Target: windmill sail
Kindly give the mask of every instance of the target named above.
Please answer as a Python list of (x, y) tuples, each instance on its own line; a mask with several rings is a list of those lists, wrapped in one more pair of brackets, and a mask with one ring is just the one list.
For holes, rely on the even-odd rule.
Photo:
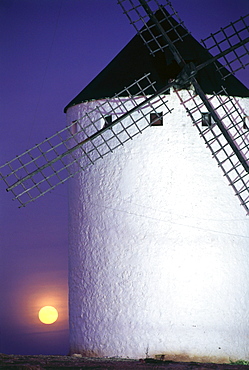
[[(148, 48), (151, 54), (154, 55), (159, 51), (163, 51), (171, 45), (167, 42), (165, 42), (165, 37), (168, 38), (173, 45), (179, 41), (183, 41), (186, 36), (189, 35), (189, 32), (180, 19), (177, 13), (172, 6), (170, 1), (159, 2), (156, 0), (149, 1), (129, 0), (117, 0), (129, 20)], [(151, 20), (151, 15), (156, 17)], [(155, 20), (159, 22), (156, 26)], [(149, 6), (146, 4), (149, 3)]]
[[(246, 45), (249, 41), (249, 33), (248, 16), (242, 17), (204, 40), (203, 43), (206, 48), (204, 52), (208, 57), (206, 61), (198, 65), (191, 63), (187, 64), (179, 52), (182, 39), (188, 36), (187, 30), (181, 26), (183, 22), (177, 23), (173, 17), (176, 13), (168, 0), (165, 7), (171, 11), (164, 11), (156, 0), (118, 0), (132, 24), (137, 28), (137, 23), (149, 19), (148, 25), (144, 25), (143, 29), (138, 32), (152, 54), (160, 50), (164, 52), (168, 46), (177, 64), (183, 68), (175, 80), (175, 90), (180, 100), (198, 129), (201, 137), (205, 140), (206, 144), (234, 190), (244, 208), (249, 212), (248, 204), (249, 198), (248, 190), (249, 186), (249, 175), (248, 130), (244, 123), (245, 114), (235, 98), (230, 98), (226, 90), (220, 85), (221, 90), (210, 97), (205, 95), (196, 79), (197, 72), (213, 64), (216, 68), (213, 73), (219, 73), (223, 79), (249, 64), (248, 57), (248, 49)], [(187, 100), (182, 99), (178, 89), (190, 87), (192, 85), (195, 92), (188, 90), (189, 96)], [(208, 127), (204, 130), (201, 126), (204, 121)]]
[[(216, 55), (215, 59), (216, 59), (215, 65), (217, 70), (221, 75), (224, 80), (227, 77), (231, 74), (233, 74), (241, 69), (244, 69), (249, 63), (249, 47), (246, 45), (249, 41), (249, 13), (247, 16), (241, 17), (235, 22), (231, 22), (228, 26), (222, 28), (218, 31), (212, 34), (208, 37), (202, 40), (202, 43), (205, 47), (213, 56)], [(216, 56), (220, 55), (220, 57)]]
[[(150, 114), (162, 106), (166, 107), (165, 114), (172, 112), (164, 96), (160, 94), (170, 89), (171, 83), (159, 92), (154, 88), (155, 83), (150, 80), (149, 74), (147, 74), (113, 97), (104, 101), (66, 128), (58, 132), (0, 167), (0, 175), (7, 185), (7, 191), (11, 191), (16, 199), (24, 206), (50, 191), (87, 167), (125, 143), (150, 126)], [(113, 122), (106, 122), (106, 112), (114, 118)], [(123, 95), (129, 95), (132, 99), (122, 99)], [(154, 90), (154, 94), (149, 96), (147, 91)]]
[[(220, 129), (207, 110), (205, 105), (198, 95), (188, 89), (188, 97), (183, 97), (179, 90), (175, 90), (181, 102), (187, 111), (198, 130), (200, 135), (204, 140), (218, 164), (246, 211), (247, 213), (249, 209), (249, 195), (248, 191), (249, 185), (249, 178), (248, 167), (243, 166), (241, 161), (237, 157), (228, 142), (225, 138)], [(236, 146), (244, 161), (243, 162), (248, 166), (249, 160), (249, 133), (248, 129), (245, 125), (245, 112), (238, 99), (234, 97), (230, 97), (226, 95), (226, 91), (221, 90), (219, 94), (207, 97), (209, 103), (212, 107), (213, 112), (215, 112), (223, 126), (225, 127), (230, 136), (232, 141)]]
[[(176, 52), (179, 56), (180, 42), (189, 42), (189, 32), (173, 7), (170, 1), (166, 0), (163, 3), (156, 0), (117, 0), (124, 13), (137, 32), (153, 56), (159, 51), (164, 52), (166, 48), (170, 49), (177, 62), (182, 63), (184, 58), (176, 58)], [(198, 71), (213, 62), (215, 62), (217, 69), (221, 74), (223, 79), (241, 69), (246, 67), (249, 63), (248, 58), (249, 50), (246, 44), (249, 42), (249, 14), (231, 23), (227, 26), (222, 28), (201, 41), (206, 50), (209, 54), (210, 59), (198, 67), (196, 66)]]
[[(244, 207), (248, 210), (248, 138), (244, 122), (245, 114), (239, 106), (237, 101), (229, 97), (231, 89), (230, 75), (247, 65), (248, 51), (246, 45), (249, 41), (248, 16), (241, 18), (203, 41), (205, 47), (200, 46), (192, 37), (169, 2), (165, 1), (163, 6), (156, 0), (118, 0), (118, 2), (143, 41), (157, 61), (164, 55), (164, 61), (174, 65), (171, 82), (166, 80), (165, 72), (155, 74), (161, 79), (159, 84), (156, 78), (153, 83), (148, 74), (134, 82), (110, 99), (106, 99), (102, 104), (98, 103), (92, 110), (76, 120), (69, 126), (20, 155), (0, 168), (0, 175), (7, 185), (7, 190), (12, 192), (23, 206), (43, 195), (101, 158), (138, 134), (150, 125), (149, 114), (163, 105), (166, 106), (165, 115), (173, 110), (167, 105), (165, 94), (172, 86), (181, 100), (179, 89), (187, 89), (192, 85), (195, 91), (187, 101), (181, 101), (232, 186)], [(207, 80), (206, 73), (219, 82), (207, 97), (198, 80)], [(184, 58), (185, 43), (191, 48), (196, 49), (199, 57), (198, 64)], [(199, 125), (204, 121), (208, 124), (208, 129), (204, 130)], [(219, 81), (228, 76), (225, 88)], [(112, 115), (113, 121), (107, 121), (106, 114)], [(129, 97), (129, 102), (121, 97)]]

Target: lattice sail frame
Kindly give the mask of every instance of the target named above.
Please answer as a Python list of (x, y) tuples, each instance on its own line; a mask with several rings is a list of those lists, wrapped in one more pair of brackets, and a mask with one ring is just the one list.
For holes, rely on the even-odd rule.
[[(90, 165), (133, 138), (151, 125), (150, 118), (150, 113), (163, 107), (164, 115), (173, 111), (168, 107), (166, 96), (156, 92), (155, 83), (150, 80), (149, 74), (147, 74), (117, 94), (112, 98), (97, 102), (94, 108), (87, 112), (69, 126), (46, 139), (0, 167), (0, 175), (7, 185), (7, 191), (11, 191), (16, 199), (24, 206), (50, 191)], [(106, 122), (106, 115), (113, 115), (114, 121), (108, 124)], [(147, 95), (147, 90), (155, 90), (155, 95)]]
[[(216, 160), (224, 175), (238, 197), (242, 206), (243, 206), (248, 214), (249, 210), (249, 174), (235, 155), (229, 144), (225, 139), (221, 131), (210, 115), (200, 97), (192, 90), (185, 90), (183, 95), (181, 91), (174, 89), (176, 94), (197, 128), (200, 135)], [(228, 96), (223, 88), (219, 93), (212, 96), (207, 96), (208, 101), (231, 137), (246, 161), (249, 165), (249, 131), (245, 121), (246, 113), (238, 98)]]
[[(132, 24), (136, 31), (140, 36), (152, 55), (169, 47), (169, 44), (165, 43), (165, 36), (170, 38), (173, 44), (179, 41), (183, 41), (184, 39), (189, 33), (182, 20), (178, 16), (178, 14), (172, 6), (171, 2), (167, 0), (160, 1), (154, 0), (147, 0), (146, 3), (154, 14), (159, 10), (161, 16), (159, 22), (161, 26), (164, 21), (168, 21), (168, 30), (162, 29), (161, 30), (164, 34), (160, 33), (154, 23), (150, 21), (150, 17), (139, 0), (118, 0), (118, 5), (119, 3), (124, 13), (128, 18), (130, 24)], [(177, 23), (171, 22), (175, 20)]]
[[(132, 104), (128, 106), (127, 101), (122, 99), (123, 92), (110, 99), (105, 100), (103, 105), (96, 107), (68, 127), (40, 143), (0, 168), (0, 175), (14, 195), (23, 206), (39, 197), (74, 175), (135, 136), (149, 126), (148, 114), (162, 105), (166, 107), (166, 114), (173, 110), (168, 107), (163, 94), (172, 86), (182, 84), (182, 88), (191, 82), (199, 96), (191, 95), (187, 100), (182, 102), (231, 185), (245, 208), (249, 213), (247, 192), (248, 188), (248, 137), (237, 130), (241, 125), (241, 112), (236, 105), (230, 98), (223, 100), (216, 94), (215, 96), (219, 109), (212, 104), (212, 97), (207, 98), (200, 88), (195, 78), (197, 72), (211, 63), (215, 63), (219, 72), (224, 78), (247, 65), (248, 50), (245, 45), (249, 40), (248, 16), (241, 18), (202, 41), (210, 52), (219, 54), (211, 55), (209, 60), (187, 72), (186, 64), (175, 46), (176, 42), (183, 41), (189, 33), (168, 0), (162, 5), (156, 0), (117, 0), (122, 8), (152, 54), (161, 51), (168, 47), (184, 73), (180, 74), (176, 81), (170, 84), (160, 91), (156, 91), (155, 84), (150, 81), (148, 75), (135, 82), (123, 91), (130, 96)], [(204, 133), (200, 129), (200, 123), (203, 107), (209, 111), (214, 119), (215, 124)], [(107, 113), (113, 115), (116, 119), (108, 125), (103, 125)], [(219, 110), (229, 104), (236, 108), (234, 112), (231, 108), (226, 108), (221, 117)], [(226, 69), (218, 64), (218, 60), (223, 61), (230, 72), (224, 73)], [(152, 87), (155, 93), (148, 98), (145, 92)], [(195, 107), (193, 111), (189, 106), (190, 102)], [(235, 111), (240, 118), (234, 118)], [(222, 121), (230, 120), (230, 125)], [(231, 149), (233, 147), (236, 153), (236, 157)], [(123, 113), (116, 114), (116, 109)], [(166, 23), (167, 29), (162, 28)], [(207, 132), (212, 133), (209, 138)], [(245, 145), (241, 147), (241, 140)], [(220, 90), (222, 94), (227, 92)]]
[[(213, 63), (223, 79), (234, 73), (249, 64), (248, 49), (246, 45), (249, 41), (249, 16), (242, 17), (237, 21), (224, 28), (202, 41), (207, 51), (211, 52), (210, 59), (200, 65), (187, 65), (177, 50), (176, 42), (182, 41), (185, 36), (189, 34), (172, 7), (170, 2), (166, 1), (165, 7), (166, 11), (161, 7), (157, 0), (117, 0), (130, 22), (135, 28), (148, 48), (151, 54), (162, 51), (168, 46), (176, 61), (183, 70), (176, 80), (175, 87), (185, 88), (191, 83), (194, 91), (189, 90), (189, 96), (186, 101), (182, 100), (181, 95), (177, 93), (178, 97), (197, 127), (201, 137), (205, 140), (206, 144), (215, 158), (246, 211), (249, 213), (248, 202), (248, 190), (249, 186), (248, 179), (249, 166), (248, 155), (248, 133), (241, 131), (243, 126), (246, 115), (238, 104), (238, 100), (228, 97), (225, 90), (221, 85), (221, 91), (208, 98), (200, 87), (195, 77), (198, 71)], [(200, 123), (203, 119), (202, 113), (204, 109), (210, 116), (210, 122), (213, 121), (207, 130), (200, 129)], [(169, 27), (166, 32), (162, 27), (165, 22)], [(178, 25), (171, 21), (171, 16), (174, 21), (177, 15)], [(138, 30), (137, 24), (144, 28)], [(184, 27), (181, 31), (179, 25)], [(158, 11), (160, 9), (160, 18)]]
[[(166, 0), (160, 2), (157, 0), (118, 0), (123, 12), (127, 17), (130, 23), (135, 29), (140, 36), (152, 55), (167, 48), (170, 48), (178, 63), (182, 62), (181, 56), (176, 55), (177, 51), (175, 44), (180, 41), (184, 42), (184, 38), (190, 34), (188, 30), (173, 7), (170, 1)], [(201, 40), (201, 43), (210, 54), (210, 60), (196, 67), (196, 71), (200, 70), (214, 61), (216, 65), (217, 71), (221, 74), (224, 79), (230, 75), (246, 67), (249, 63), (249, 47), (246, 45), (249, 41), (249, 13), (246, 16), (242, 17), (217, 31), (206, 38)], [(155, 17), (158, 22), (157, 27), (155, 23), (150, 22), (150, 17), (143, 7), (148, 5), (148, 12), (151, 12), (152, 17)], [(168, 29), (166, 31), (163, 26), (166, 22)], [(218, 61), (222, 65), (217, 65)], [(158, 27), (161, 29), (159, 34)]]
[(231, 23), (227, 26), (222, 28), (201, 41), (204, 47), (213, 55), (222, 55), (224, 51), (237, 45), (236, 49), (233, 50), (229, 53), (224, 55), (216, 60), (222, 64), (220, 65), (216, 64), (217, 71), (220, 73), (223, 79), (227, 78), (230, 75), (235, 73), (241, 69), (245, 69), (246, 66), (249, 65), (249, 48), (246, 43), (249, 41), (249, 13), (247, 16), (241, 17), (236, 21)]

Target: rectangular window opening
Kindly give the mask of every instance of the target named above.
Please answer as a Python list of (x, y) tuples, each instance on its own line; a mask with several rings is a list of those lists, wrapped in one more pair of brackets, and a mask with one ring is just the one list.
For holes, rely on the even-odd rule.
[(202, 114), (202, 127), (211, 127), (214, 122), (214, 120), (213, 120), (210, 112), (205, 112), (200, 114)]
[(108, 115), (104, 117), (105, 123), (104, 122), (104, 127), (105, 127), (109, 126), (112, 122), (112, 115)]
[(243, 119), (243, 129), (248, 130), (249, 126), (249, 116), (244, 116)]
[(153, 126), (163, 126), (163, 112), (154, 112), (156, 113), (151, 113), (150, 116), (150, 125)]

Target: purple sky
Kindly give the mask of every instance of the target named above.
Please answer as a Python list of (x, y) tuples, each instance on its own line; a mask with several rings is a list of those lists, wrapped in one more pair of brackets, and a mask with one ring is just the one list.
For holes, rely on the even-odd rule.
[[(111, 60), (136, 33), (114, 0), (0, 0), (0, 41), (1, 49), (0, 72), (0, 92), (1, 126), (0, 165), (4, 163), (65, 126), (66, 118), (63, 109)], [(11, 194), (6, 193), (4, 183), (0, 181), (0, 244), (0, 353), (29, 354), (68, 354), (67, 293), (67, 224), (68, 218), (67, 185), (60, 185), (57, 189), (24, 208), (18, 210), (18, 201), (12, 201)], [(200, 39), (206, 36), (249, 12), (249, 0), (171, 0), (173, 5), (195, 38)], [(55, 325), (42, 325), (37, 318), (38, 309), (45, 305), (53, 305), (59, 309), (59, 319)], [(248, 78), (244, 72), (238, 76), (248, 85)]]

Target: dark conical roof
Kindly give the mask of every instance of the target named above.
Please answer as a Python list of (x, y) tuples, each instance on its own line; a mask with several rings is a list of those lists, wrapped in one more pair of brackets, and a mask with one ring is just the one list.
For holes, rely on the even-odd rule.
[[(153, 57), (149, 52), (148, 48), (143, 42), (140, 36), (136, 35), (132, 39), (120, 52), (65, 108), (65, 113), (69, 107), (86, 101), (99, 99), (113, 96), (123, 90), (123, 88), (129, 86), (137, 79), (149, 72), (151, 80), (156, 82), (156, 88), (159, 89), (166, 85), (169, 79), (176, 78), (180, 71), (180, 68), (174, 59), (172, 54), (167, 47), (164, 52), (158, 51)], [(199, 71), (196, 78), (201, 87), (206, 94), (218, 93), (223, 85), (226, 89), (228, 94), (232, 96), (249, 97), (249, 90), (235, 77), (231, 75), (224, 81), (216, 70), (214, 63)], [(177, 41), (175, 45), (186, 63), (193, 62), (196, 66), (209, 59), (210, 55), (206, 49), (196, 40), (189, 33), (182, 41)], [(183, 27), (181, 33), (186, 33)], [(173, 20), (174, 24), (177, 21)]]

